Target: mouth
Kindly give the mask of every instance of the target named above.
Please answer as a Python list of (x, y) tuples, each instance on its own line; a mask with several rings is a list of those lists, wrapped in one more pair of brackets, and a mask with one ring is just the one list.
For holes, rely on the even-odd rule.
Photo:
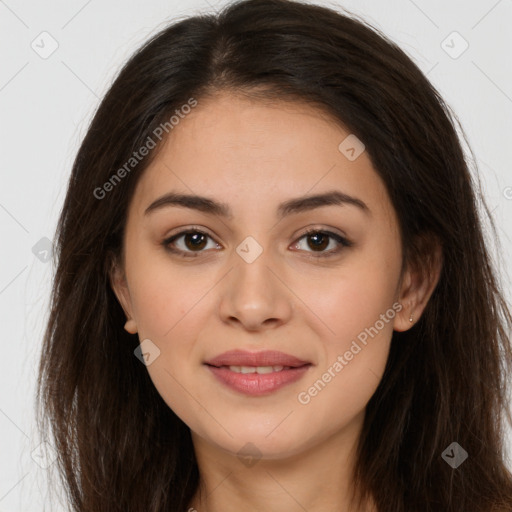
[(296, 368), (307, 364), (311, 364), (309, 361), (303, 360), (295, 356), (278, 351), (269, 351), (251, 352), (243, 350), (232, 350), (223, 353), (205, 362), (205, 364), (216, 367), (228, 366), (229, 367), (254, 368), (283, 367)]
[(268, 395), (302, 378), (312, 365), (311, 363), (282, 352), (268, 351), (252, 353), (245, 351), (237, 350), (226, 352), (204, 363), (207, 367), (220, 382), (232, 390), (248, 395), (255, 396)]
[(221, 366), (218, 368), (227, 368), (231, 371), (236, 373), (249, 374), (257, 373), (261, 375), (262, 374), (267, 374), (275, 372), (279, 372), (293, 368), (294, 367), (288, 366), (277, 365), (273, 366), (241, 366), (231, 365), (229, 366)]

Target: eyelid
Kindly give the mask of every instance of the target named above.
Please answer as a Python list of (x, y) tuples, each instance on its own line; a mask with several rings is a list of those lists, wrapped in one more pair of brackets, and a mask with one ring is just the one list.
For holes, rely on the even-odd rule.
[(210, 233), (208, 229), (198, 225), (189, 225), (191, 226), (179, 227), (177, 231), (166, 236), (164, 240), (168, 240), (173, 238), (177, 238), (178, 236), (192, 232), (198, 232), (206, 235), (214, 239), (214, 236)]

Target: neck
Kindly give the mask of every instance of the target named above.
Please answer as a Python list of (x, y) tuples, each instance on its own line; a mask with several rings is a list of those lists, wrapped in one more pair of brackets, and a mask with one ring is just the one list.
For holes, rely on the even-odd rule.
[(341, 432), (337, 432), (316, 445), (312, 439), (310, 446), (298, 453), (277, 459), (262, 458), (252, 464), (246, 465), (234, 454), (221, 449), (193, 433), (192, 436), (200, 473), (200, 486), (190, 505), (190, 512), (233, 512), (242, 510), (249, 512), (264, 510), (292, 510), (313, 512), (322, 511), (371, 512), (375, 510), (372, 504), (367, 504), (362, 508), (356, 508), (351, 502), (357, 440), (360, 434), (364, 412)]

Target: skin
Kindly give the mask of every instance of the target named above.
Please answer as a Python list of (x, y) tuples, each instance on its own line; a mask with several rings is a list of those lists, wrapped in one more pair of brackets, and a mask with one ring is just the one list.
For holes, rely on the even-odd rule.
[[(124, 244), (124, 256), (111, 275), (112, 286), (127, 316), (126, 330), (152, 342), (161, 352), (146, 368), (158, 392), (173, 411), (190, 427), (205, 493), (198, 493), (189, 506), (199, 511), (314, 511), (354, 510), (349, 504), (354, 457), (367, 403), (378, 386), (386, 364), (393, 330), (403, 331), (411, 328), (410, 314), (417, 322), (439, 278), (439, 269), (425, 276), (408, 268), (401, 277), (402, 251), (397, 218), (383, 183), (365, 151), (352, 162), (337, 148), (350, 132), (313, 107), (295, 102), (262, 103), (225, 92), (203, 101), (174, 128), (161, 150), (139, 180), (128, 213)], [(250, 351), (279, 350), (313, 363), (305, 376), (271, 394), (255, 398), (236, 392), (221, 384), (203, 363), (208, 359), (236, 347)], [(299, 403), (298, 394), (308, 390), (350, 347), (353, 340), (397, 303), (403, 307), (322, 390), (306, 404)], [(370, 214), (350, 205), (330, 205), (277, 219), (276, 208), (284, 200), (338, 189), (365, 202)], [(154, 200), (171, 191), (202, 195), (230, 205), (234, 216), (229, 219), (182, 207), (166, 206), (146, 215), (145, 210)], [(195, 226), (210, 234), (196, 258), (184, 258), (164, 250), (163, 240)], [(320, 251), (341, 250), (333, 256), (315, 259), (315, 244), (303, 232), (310, 227), (342, 234), (354, 244), (345, 248), (330, 237)], [(249, 264), (235, 250), (248, 235), (254, 238), (264, 251)], [(259, 460), (249, 467), (236, 454), (249, 442), (257, 448)], [(193, 255), (199, 251), (182, 235), (173, 245)], [(360, 510), (374, 510), (372, 502)]]

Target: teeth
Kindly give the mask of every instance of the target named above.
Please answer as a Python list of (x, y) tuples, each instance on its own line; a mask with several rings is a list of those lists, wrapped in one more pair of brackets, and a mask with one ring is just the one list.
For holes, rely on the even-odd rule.
[(265, 374), (282, 371), (285, 367), (281, 365), (276, 365), (274, 366), (260, 366), (256, 367), (250, 366), (229, 366), (230, 370), (237, 373), (247, 374), (252, 373)]

